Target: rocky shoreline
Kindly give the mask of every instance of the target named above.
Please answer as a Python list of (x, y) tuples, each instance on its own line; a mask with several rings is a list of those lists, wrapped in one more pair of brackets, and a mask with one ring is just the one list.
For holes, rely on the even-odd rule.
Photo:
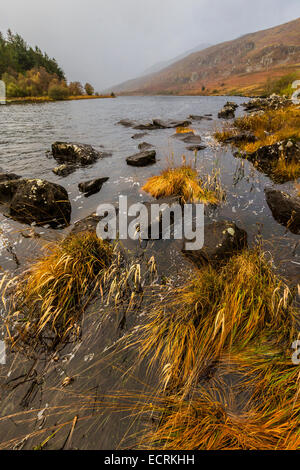
[[(212, 335), (229, 328), (228, 337), (236, 341), (232, 331), (242, 332), (250, 318), (235, 317), (237, 327), (228, 328), (231, 321), (225, 315), (226, 306), (217, 303), (227, 292), (228, 298), (244, 272), (247, 285), (258, 276), (253, 292), (258, 296), (266, 294), (269, 283), (274, 288), (273, 299), (280, 315), (287, 315), (288, 309), (276, 295), (286, 288), (272, 277), (260, 256), (252, 252), (247, 231), (230, 217), (219, 219), (210, 202), (205, 205), (205, 243), (201, 250), (186, 253), (182, 242), (157, 240), (124, 241), (121, 245), (108, 244), (111, 248), (101, 246), (107, 256), (105, 263), (96, 269), (94, 264), (97, 251), (96, 227), (101, 218), (93, 213), (71, 225), (72, 204), (65, 186), (40, 179), (23, 178), (16, 174), (2, 172), (0, 176), (0, 203), (7, 216), (28, 226), (68, 228), (68, 234), (52, 248), (55, 254), (45, 256), (14, 281), (18, 285), (28, 287), (36, 274), (42, 281), (35, 285), (36, 294), (27, 299), (23, 290), (17, 300), (24, 305), (9, 303), (13, 320), (8, 340), (9, 353), (16, 365), (2, 381), (2, 417), (15, 413), (24, 422), (20, 429), (9, 427), (0, 448), (105, 448), (118, 445), (131, 425), (136, 433), (145, 432), (143, 423), (138, 425), (128, 416), (146, 389), (154, 411), (149, 423), (151, 429), (167, 418), (155, 409), (159, 400), (170, 400), (172, 412), (176, 409), (173, 393), (191, 394), (188, 385), (204, 386), (209, 390), (213, 380), (234, 364), (226, 362), (227, 343), (221, 346), (221, 353), (216, 352)], [(188, 326), (188, 344), (194, 347), (195, 327), (201, 338), (197, 352), (207, 340), (206, 361), (202, 361), (200, 378), (195, 379), (193, 372), (183, 386), (180, 381), (182, 368), (172, 370), (174, 355), (164, 364), (157, 363), (148, 375), (148, 358), (142, 357), (147, 365), (140, 365), (140, 354), (149, 347), (142, 343), (150, 325), (155, 325), (154, 311), (162, 323), (148, 334), (160, 344), (160, 329), (168, 337), (163, 323), (168, 316), (159, 311), (160, 306), (170, 306), (178, 317), (187, 305), (197, 305), (199, 309), (214, 296), (210, 302), (218, 304), (210, 325), (205, 315), (201, 319), (212, 336), (208, 338), (202, 335), (197, 317), (191, 322), (192, 309), (180, 325), (179, 335)], [(48, 289), (53, 289), (52, 278), (58, 283), (65, 274), (58, 269), (74, 259), (76, 268), (84, 270), (89, 267), (91, 251), (92, 263), (84, 282), (84, 298), (78, 297), (77, 282), (75, 292), (69, 291), (70, 303), (75, 299), (79, 308), (72, 310), (63, 335), (58, 334), (62, 324), (49, 322), (47, 328), (39, 323), (38, 313), (43, 310), (48, 290), (39, 290), (51, 272)], [(193, 123), (213, 119), (207, 115), (191, 115), (180, 121), (154, 119), (143, 122), (124, 120), (117, 123), (128, 129), (143, 131), (131, 136), (138, 141), (157, 130), (177, 130), (169, 138), (188, 146), (186, 150), (197, 153), (207, 148), (207, 139), (192, 129)], [(227, 135), (223, 142), (241, 161), (245, 159), (260, 171), (265, 172), (264, 162), (278, 161), (280, 152), (285, 151), (287, 161), (300, 158), (299, 141), (286, 139), (244, 155), (239, 145), (243, 143), (257, 144), (257, 135), (246, 129)], [(60, 165), (52, 171), (63, 179), (73, 172), (94, 165), (111, 154), (84, 143), (72, 142), (53, 142), (51, 157)], [(296, 236), (300, 233), (300, 196), (268, 185), (264, 188), (266, 200), (275, 220)], [(157, 145), (143, 141), (137, 144), (139, 152), (129, 156), (124, 155), (124, 161), (138, 173), (148, 166), (154, 170), (159, 158)], [(244, 109), (255, 116), (269, 109), (278, 111), (289, 107), (288, 100), (273, 96), (268, 99), (248, 101)], [(287, 339), (278, 318), (273, 319), (270, 298), (266, 296), (270, 317), (263, 325), (263, 309), (253, 329), (268, 349), (270, 336), (259, 336), (271, 319), (285, 348)], [(103, 186), (111, 184), (111, 174), (105, 173), (80, 182), (77, 187), (84, 196), (89, 197), (102, 191)], [(176, 289), (188, 288), (195, 274), (208, 289), (195, 303), (189, 292), (180, 305)], [(219, 113), (220, 124), (233, 125), (238, 105), (229, 101)], [(164, 384), (165, 394), (152, 397), (149, 391), (154, 383)], [(182, 202), (178, 193), (172, 197), (158, 198), (157, 202), (171, 206), (176, 201)], [(58, 312), (59, 298), (57, 294), (44, 312)], [(257, 294), (266, 272), (267, 280), (262, 293)], [(171, 260), (178, 260), (179, 270), (175, 273)], [(240, 312), (248, 311), (249, 303), (247, 299)], [(138, 443), (129, 439), (126, 445), (135, 447)], [(92, 423), (102, 420), (101, 431)], [(70, 429), (76, 430), (72, 440), (68, 439)], [(171, 316), (172, 332), (178, 327)], [(170, 293), (174, 294), (178, 307), (174, 306)], [(198, 182), (205, 183), (205, 175), (201, 174)], [(86, 247), (89, 251), (80, 259), (80, 254)], [(75, 272), (73, 266), (67, 275), (71, 278)], [(6, 292), (14, 298), (10, 284)], [(270, 358), (273, 350), (271, 345), (266, 353)], [(44, 444), (47, 433), (54, 436)], [(189, 172), (189, 166), (184, 161), (182, 167)], [(293, 333), (288, 317), (284, 320)], [(87, 286), (90, 274), (94, 281)], [(234, 300), (230, 310), (238, 307)], [(150, 206), (156, 199), (145, 201)], [(239, 290), (236, 299), (244, 295)], [(134, 389), (138, 396), (130, 395)], [(151, 354), (156, 355), (156, 345)], [(217, 357), (210, 357), (213, 350)], [(30, 331), (39, 331), (31, 336)]]

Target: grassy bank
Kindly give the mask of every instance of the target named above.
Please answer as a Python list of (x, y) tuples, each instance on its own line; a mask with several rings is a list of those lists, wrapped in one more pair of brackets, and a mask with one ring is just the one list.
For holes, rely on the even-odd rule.
[[(256, 152), (263, 147), (271, 146), (278, 143), (291, 141), (291, 142), (300, 142), (300, 107), (292, 106), (284, 109), (274, 110), (268, 110), (255, 114), (238, 118), (234, 121), (233, 126), (226, 125), (222, 130), (215, 133), (215, 138), (222, 143), (226, 143), (230, 140), (243, 152), (247, 155), (255, 155)], [(284, 148), (278, 157), (278, 159), (270, 163), (270, 173), (276, 178), (280, 179), (293, 180), (300, 177), (300, 163), (298, 158), (287, 158)], [(241, 139), (237, 137), (244, 135)]]
[(62, 99), (64, 100), (55, 100), (51, 98), (48, 96), (27, 97), (7, 98), (6, 101), (7, 104), (14, 104), (35, 103), (51, 102), (60, 101), (70, 101), (79, 100), (100, 99), (115, 98), (115, 96), (111, 96), (110, 94), (106, 95), (91, 95), (93, 96), (85, 95), (72, 96)]

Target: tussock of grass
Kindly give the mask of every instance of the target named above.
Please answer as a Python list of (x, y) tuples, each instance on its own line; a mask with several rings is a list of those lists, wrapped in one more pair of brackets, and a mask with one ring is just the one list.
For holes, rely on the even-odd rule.
[(151, 311), (149, 322), (144, 326), (141, 344), (141, 356), (151, 356), (150, 365), (159, 360), (163, 386), (180, 387), (185, 395), (200, 376), (204, 376), (214, 360), (218, 360), (223, 354), (229, 354), (233, 347), (242, 350), (253, 342), (259, 347), (267, 342), (280, 348), (289, 348), (292, 343), (294, 332), (294, 319), (295, 313), (289, 304), (292, 298), (290, 291), (274, 274), (262, 254), (258, 251), (246, 250), (231, 259), (223, 268), (217, 270), (210, 266), (197, 270), (193, 279), (182, 289), (177, 289), (165, 299), (164, 303)]
[(300, 450), (300, 426), (300, 369), (291, 362), (291, 344), (298, 337), (295, 325), (297, 311), (292, 305), (293, 296), (286, 286), (273, 272), (262, 253), (258, 249), (244, 251), (231, 259), (224, 267), (217, 271), (209, 266), (195, 273), (194, 278), (183, 289), (177, 289), (163, 300), (163, 305), (151, 311), (149, 322), (144, 326), (141, 355), (150, 357), (150, 365), (158, 361), (164, 389), (151, 403), (150, 413), (157, 418), (157, 423), (141, 440), (141, 448), (171, 450)]
[(270, 416), (268, 420), (261, 419), (261, 415), (255, 411), (247, 412), (236, 415), (228, 411), (227, 406), (205, 391), (201, 391), (201, 396), (187, 401), (182, 401), (176, 396), (166, 401), (166, 411), (161, 423), (156, 429), (148, 433), (142, 444), (148, 449), (179, 450), (260, 450), (275, 449), (278, 443), (287, 427), (287, 423), (274, 427)]
[(112, 256), (112, 247), (106, 242), (99, 239), (94, 233), (86, 232), (69, 236), (61, 242), (48, 247), (50, 251), (41, 259), (34, 263), (21, 279), (17, 279), (16, 289), (12, 297), (13, 301), (11, 318), (15, 319), (17, 331), (9, 332), (13, 344), (19, 341), (28, 342), (32, 339), (37, 340), (43, 332), (48, 331), (53, 335), (61, 339), (67, 336), (68, 332), (71, 330), (81, 314), (87, 295), (95, 284), (101, 277), (110, 263)]
[(179, 167), (171, 167), (163, 171), (160, 175), (151, 177), (147, 182), (142, 189), (150, 194), (157, 199), (165, 197), (176, 196), (180, 198), (182, 202), (201, 202), (205, 204), (216, 204), (220, 202), (220, 193), (213, 187), (216, 182), (209, 178), (208, 178), (206, 183), (199, 178), (197, 170), (185, 163)]

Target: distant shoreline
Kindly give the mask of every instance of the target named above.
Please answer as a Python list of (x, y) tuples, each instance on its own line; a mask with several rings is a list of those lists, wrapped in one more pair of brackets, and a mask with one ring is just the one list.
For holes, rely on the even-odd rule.
[(30, 97), (25, 97), (7, 98), (6, 100), (6, 104), (17, 104), (38, 103), (50, 102), (65, 101), (83, 100), (94, 99), (102, 99), (115, 98), (115, 96), (112, 96), (108, 94), (109, 95), (93, 95), (91, 96), (87, 95), (71, 96), (67, 98), (65, 98), (61, 100), (55, 100), (49, 97), (50, 96), (33, 97), (29, 96)]

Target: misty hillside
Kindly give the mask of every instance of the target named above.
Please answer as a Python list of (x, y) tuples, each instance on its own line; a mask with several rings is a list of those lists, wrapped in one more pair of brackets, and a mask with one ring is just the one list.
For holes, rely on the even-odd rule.
[(269, 77), (277, 77), (300, 69), (300, 18), (290, 22), (267, 30), (245, 35), (237, 39), (213, 46), (199, 52), (193, 53), (158, 72), (126, 82), (114, 88), (114, 92), (133, 94), (220, 94), (236, 93), (251, 94), (262, 91), (264, 85)]
[(145, 70), (142, 75), (143, 76), (161, 71), (163, 69), (168, 67), (174, 63), (179, 61), (183, 59), (189, 55), (195, 52), (198, 52), (207, 48), (211, 46), (211, 44), (205, 43), (199, 45), (192, 49), (183, 53), (168, 61), (162, 61), (153, 65)]

